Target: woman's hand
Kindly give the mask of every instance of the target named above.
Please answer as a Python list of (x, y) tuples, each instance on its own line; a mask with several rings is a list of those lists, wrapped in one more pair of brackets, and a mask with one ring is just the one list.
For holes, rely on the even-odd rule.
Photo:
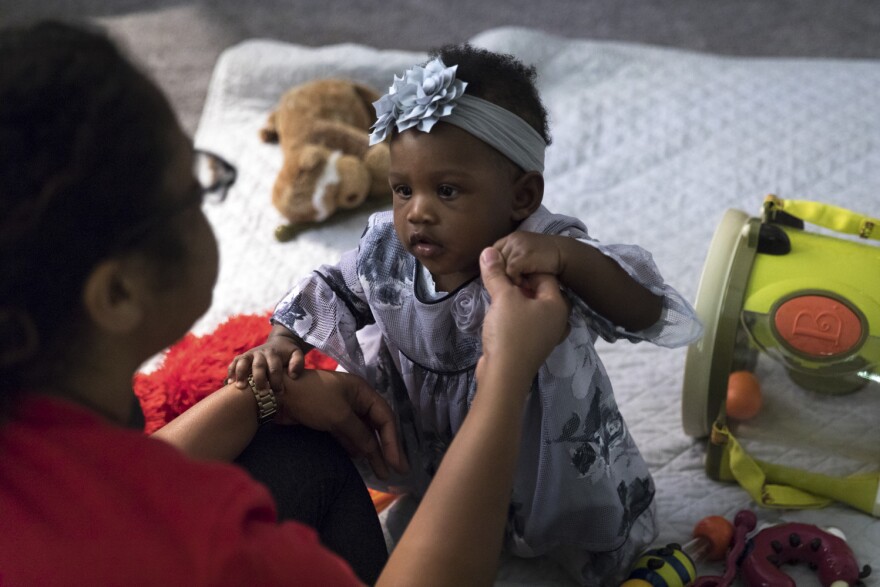
[(516, 286), (507, 274), (503, 256), (497, 249), (490, 247), (483, 251), (480, 258), (482, 279), (491, 299), (491, 304), (483, 325), (483, 353), (477, 371), (478, 378), (487, 361), (498, 362), (504, 367), (531, 379), (554, 347), (562, 341), (568, 330), (569, 305), (562, 295), (557, 278), (548, 274), (523, 275), (522, 285)]
[(284, 423), (299, 423), (314, 429), (330, 432), (352, 457), (365, 457), (378, 477), (386, 480), (389, 474), (388, 465), (404, 474), (409, 468), (399, 444), (394, 414), (384, 399), (361, 378), (347, 373), (317, 370), (305, 370), (295, 379), (285, 376), (283, 380), (284, 391), (277, 395), (279, 403), (279, 422)]

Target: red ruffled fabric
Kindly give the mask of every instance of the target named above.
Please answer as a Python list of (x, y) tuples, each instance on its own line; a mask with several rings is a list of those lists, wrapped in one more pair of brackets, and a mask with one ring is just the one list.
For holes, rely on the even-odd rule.
[[(145, 432), (149, 434), (160, 428), (203, 398), (223, 386), (229, 364), (234, 357), (265, 342), (271, 328), (269, 320), (270, 313), (259, 315), (235, 315), (219, 325), (213, 332), (200, 336), (190, 333), (169, 349), (158, 368), (150, 373), (137, 373), (133, 380), (134, 391), (141, 404), (145, 419)], [(305, 356), (305, 368), (332, 370), (337, 367), (337, 362), (314, 349)]]

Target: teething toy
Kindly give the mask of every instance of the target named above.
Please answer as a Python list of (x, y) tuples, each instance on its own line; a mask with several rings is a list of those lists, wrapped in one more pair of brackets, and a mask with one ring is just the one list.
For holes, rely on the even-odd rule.
[(757, 533), (752, 539), (746, 540), (747, 534), (755, 529), (757, 518), (753, 512), (744, 509), (735, 516), (733, 545), (727, 555), (725, 573), (722, 577), (714, 576), (701, 577), (694, 582), (693, 587), (726, 587), (732, 584), (739, 566), (740, 577), (746, 587), (796, 587), (795, 582), (780, 569), (781, 565), (805, 562), (816, 572), (823, 587), (851, 587), (864, 585), (862, 580), (871, 574), (871, 568), (866, 564), (860, 571), (851, 550), (844, 540), (813, 525), (798, 523), (787, 523), (766, 528)]
[(699, 521), (693, 531), (693, 539), (683, 546), (673, 543), (669, 544), (664, 547), (648, 550), (639, 558), (627, 580), (619, 587), (683, 587), (691, 584), (696, 575), (695, 564), (703, 560), (720, 560), (724, 555), (733, 534), (733, 526), (721, 516), (710, 516)]

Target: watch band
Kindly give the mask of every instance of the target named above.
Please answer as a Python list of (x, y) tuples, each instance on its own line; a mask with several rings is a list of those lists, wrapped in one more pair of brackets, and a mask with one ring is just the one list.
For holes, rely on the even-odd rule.
[(248, 375), (248, 382), (254, 394), (257, 403), (258, 413), (258, 421), (260, 426), (272, 420), (277, 412), (277, 399), (271, 387), (267, 387), (263, 389), (257, 389), (252, 375)]

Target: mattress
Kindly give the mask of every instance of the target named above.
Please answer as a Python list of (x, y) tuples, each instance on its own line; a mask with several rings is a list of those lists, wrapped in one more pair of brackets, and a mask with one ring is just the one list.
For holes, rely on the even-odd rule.
[[(496, 28), (475, 36), (471, 43), (514, 55), (538, 68), (540, 90), (550, 115), (553, 140), (547, 152), (545, 205), (553, 211), (579, 217), (601, 242), (635, 243), (651, 251), (666, 280), (693, 301), (709, 244), (724, 211), (733, 208), (757, 215), (764, 195), (821, 201), (874, 215), (880, 212), (880, 61), (725, 57), (642, 45), (563, 38), (524, 28)], [(384, 90), (394, 74), (426, 58), (425, 53), (376, 49), (354, 44), (308, 47), (256, 39), (228, 48), (218, 59), (195, 140), (196, 146), (216, 152), (235, 164), (240, 175), (225, 204), (206, 208), (218, 238), (222, 265), (213, 304), (194, 330), (206, 332), (232, 314), (269, 310), (296, 281), (320, 264), (335, 262), (342, 251), (355, 247), (369, 212), (362, 210), (303, 233), (289, 243), (276, 241), (273, 230), (284, 221), (271, 204), (271, 189), (282, 160), (280, 148), (260, 142), (258, 131), (280, 96), (289, 87), (315, 78), (344, 77)], [(819, 510), (773, 510), (756, 507), (742, 488), (709, 480), (704, 471), (705, 440), (688, 437), (682, 430), (681, 391), (686, 350), (622, 342), (599, 345), (620, 408), (654, 475), (660, 530), (657, 544), (688, 541), (695, 522), (708, 515), (732, 517), (741, 509), (754, 509), (762, 524), (796, 521), (842, 529), (859, 562), (880, 569), (880, 520), (838, 504)], [(867, 444), (860, 467), (875, 470), (880, 462), (879, 385), (871, 382), (859, 400), (835, 411), (845, 447), (847, 433)], [(498, 573), (497, 585), (567, 585), (569, 580), (549, 561), (505, 558)], [(821, 468), (825, 462), (789, 451), (784, 453), (787, 464)], [(798, 584), (819, 584), (804, 567), (790, 568)], [(720, 574), (721, 564), (700, 564), (701, 574)]]

